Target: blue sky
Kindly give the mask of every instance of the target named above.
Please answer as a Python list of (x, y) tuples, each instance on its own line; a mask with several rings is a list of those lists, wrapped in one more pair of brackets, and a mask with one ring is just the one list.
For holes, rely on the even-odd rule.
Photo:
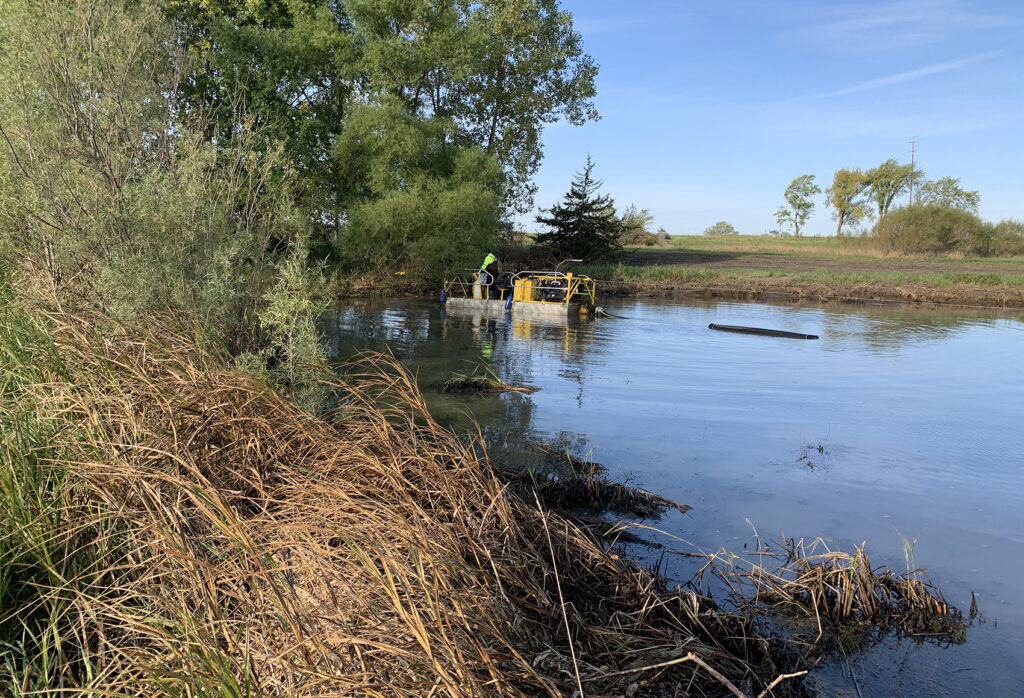
[[(561, 6), (572, 13), (587, 50), (599, 64), (597, 107), (603, 118), (579, 128), (557, 123), (544, 131), (545, 159), (537, 178), (537, 205), (547, 207), (559, 200), (589, 152), (597, 163), (595, 172), (621, 209), (632, 202), (651, 211), (658, 225), (675, 234), (698, 234), (718, 220), (730, 221), (741, 233), (759, 234), (776, 227), (773, 216), (791, 179), (812, 173), (823, 190), (838, 168), (871, 168), (890, 157), (909, 162), (911, 137), (916, 138), (916, 161), (930, 179), (948, 175), (961, 178), (963, 187), (981, 191), (980, 216), (991, 221), (1024, 216), (1024, 0), (914, 0), (891, 2), (712, 0), (697, 2), (661, 0), (562, 0)], [(833, 234), (835, 226), (821, 196), (805, 234)], [(532, 214), (519, 220), (524, 229), (537, 230)]]

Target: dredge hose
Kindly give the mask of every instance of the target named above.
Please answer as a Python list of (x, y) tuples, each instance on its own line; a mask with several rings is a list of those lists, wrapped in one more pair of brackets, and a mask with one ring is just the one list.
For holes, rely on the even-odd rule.
[(779, 330), (741, 326), (723, 325), (712, 323), (707, 326), (713, 330), (776, 337), (799, 339), (814, 340), (820, 339), (818, 335), (797, 333)]
[(602, 306), (596, 306), (594, 310), (595, 316), (600, 317), (605, 317), (621, 319), (629, 319), (625, 316), (615, 315), (606, 311)]

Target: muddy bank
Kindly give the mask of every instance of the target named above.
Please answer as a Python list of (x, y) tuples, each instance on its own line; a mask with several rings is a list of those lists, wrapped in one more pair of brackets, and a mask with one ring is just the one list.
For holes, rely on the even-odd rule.
[(886, 302), (1014, 308), (1024, 308), (1024, 288), (1005, 286), (956, 285), (948, 287), (940, 287), (911, 283), (894, 283), (883, 281), (855, 283), (840, 282), (834, 283), (794, 281), (784, 277), (780, 278), (734, 279), (716, 279), (712, 282), (694, 281), (611, 280), (599, 282), (598, 297), (634, 296), (651, 298), (664, 297), (691, 297), (762, 301), (782, 300), (787, 301), (849, 302), (853, 303)]

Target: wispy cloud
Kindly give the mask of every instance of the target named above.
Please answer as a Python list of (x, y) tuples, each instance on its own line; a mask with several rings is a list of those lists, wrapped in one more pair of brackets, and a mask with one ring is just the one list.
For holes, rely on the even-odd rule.
[(911, 0), (902, 2), (881, 2), (826, 5), (814, 19), (799, 30), (803, 38), (815, 40), (846, 50), (904, 49), (942, 42), (972, 31), (1003, 30), (1024, 25), (1024, 16), (974, 11), (960, 8), (957, 3), (949, 0)]
[(821, 100), (871, 91), (918, 80), (935, 75), (952, 71), (988, 60), (1001, 53), (995, 51), (942, 62), (916, 69), (888, 75), (854, 84), (843, 88), (813, 95), (794, 98), (785, 102), (801, 102)]

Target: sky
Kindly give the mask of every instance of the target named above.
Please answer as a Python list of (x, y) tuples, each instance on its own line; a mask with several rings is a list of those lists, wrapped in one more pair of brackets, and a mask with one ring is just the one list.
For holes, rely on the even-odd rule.
[[(663, 227), (671, 234), (697, 234), (722, 219), (744, 234), (762, 234), (777, 227), (774, 216), (789, 182), (810, 173), (824, 191), (838, 168), (872, 168), (890, 157), (909, 163), (913, 138), (916, 163), (929, 179), (956, 176), (964, 188), (981, 192), (980, 214), (985, 220), (1024, 219), (1024, 0), (898, 0), (894, 2), (814, 0), (560, 0), (562, 8), (571, 12), (587, 53), (600, 65), (595, 103), (602, 118), (578, 128), (561, 122), (544, 131), (545, 159), (536, 177), (538, 206), (546, 208), (559, 201), (590, 153), (596, 164), (594, 172), (621, 210), (631, 203), (650, 210), (654, 228)], [(803, 234), (830, 235), (836, 231), (822, 194)], [(538, 230), (533, 213), (517, 219), (521, 229)]]

